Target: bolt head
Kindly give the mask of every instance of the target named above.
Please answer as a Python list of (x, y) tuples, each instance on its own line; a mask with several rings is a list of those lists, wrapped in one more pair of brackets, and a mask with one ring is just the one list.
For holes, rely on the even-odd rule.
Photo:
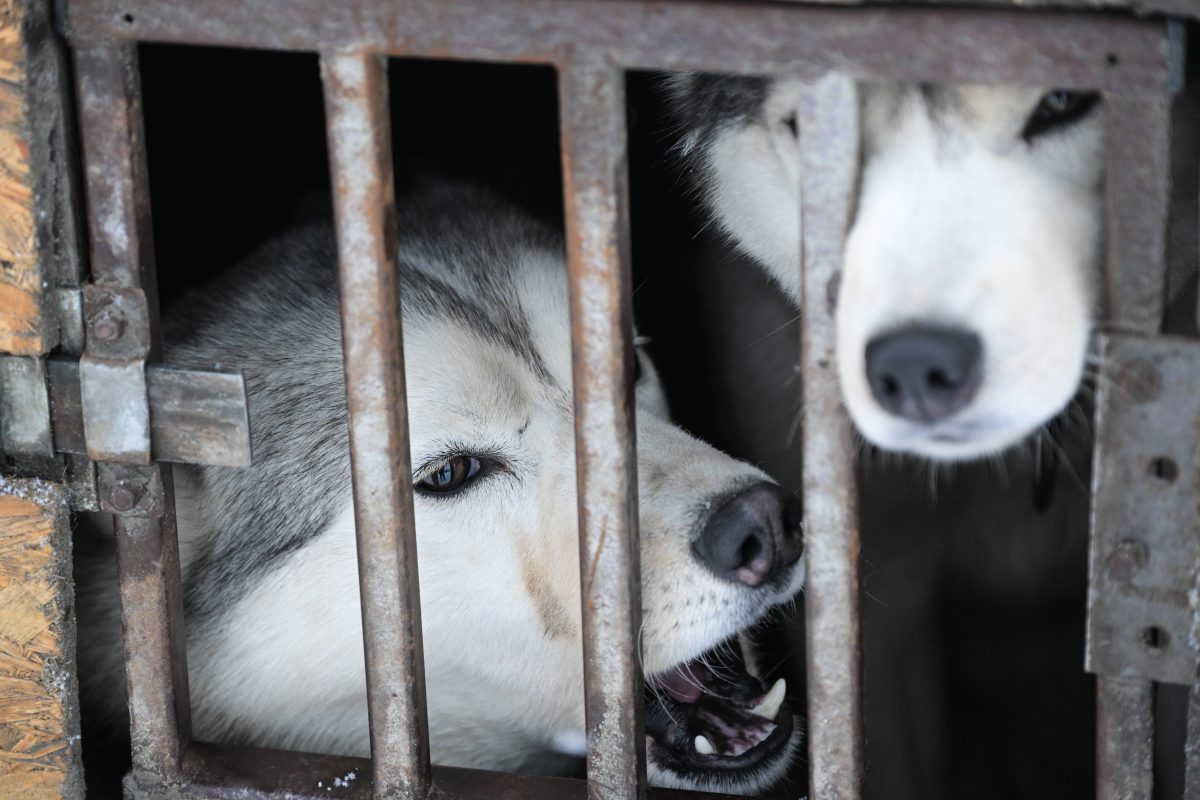
[(133, 509), (137, 505), (138, 497), (137, 493), (130, 487), (124, 484), (120, 484), (113, 488), (109, 494), (109, 501), (111, 506), (118, 511), (128, 511)]
[(1123, 582), (1129, 581), (1146, 566), (1149, 556), (1148, 548), (1144, 542), (1133, 539), (1128, 539), (1119, 543), (1109, 556), (1107, 563), (1107, 570), (1110, 577), (1115, 580)]
[(108, 342), (114, 341), (122, 335), (124, 327), (124, 321), (109, 308), (99, 314), (92, 322), (92, 334), (97, 340)]

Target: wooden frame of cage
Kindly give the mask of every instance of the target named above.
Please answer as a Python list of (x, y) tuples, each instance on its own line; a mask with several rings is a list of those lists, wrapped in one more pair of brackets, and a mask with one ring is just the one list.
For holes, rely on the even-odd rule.
[[(100, 507), (116, 514), (134, 760), (130, 788), (137, 797), (330, 797), (318, 779), (355, 770), (361, 779), (337, 790), (340, 797), (422, 797), (671, 798), (684, 794), (646, 789), (641, 676), (634, 652), (640, 614), (625, 179), (624, 69), (796, 74), (809, 80), (798, 112), (803, 131), (804, 438), (809, 697), (810, 792), (818, 800), (862, 796), (856, 494), (852, 452), (834, 371), (831, 295), (852, 210), (858, 155), (856, 78), (1026, 83), (1102, 90), (1109, 119), (1107, 315), (1114, 342), (1134, 348), (1156, 341), (1162, 318), (1170, 97), (1179, 43), (1169, 23), (1114, 14), (935, 8), (846, 8), (696, 0), (349, 0), (263, 0), (242, 4), (203, 0), (65, 0), (66, 31), (74, 56), (93, 278), (82, 296), (86, 346), (77, 366), (77, 404), (55, 419), (82, 418), (82, 447), (98, 467), (95, 486)], [(321, 55), (333, 176), (373, 760), (227, 748), (191, 741), (171, 481), (163, 460), (244, 460), (240, 432), (206, 451), (190, 440), (162, 445), (164, 411), (146, 367), (159, 357), (148, 195), (135, 44), (144, 41), (317, 51)], [(385, 56), (545, 63), (559, 75), (574, 368), (589, 776), (587, 783), (430, 767), (406, 421), (392, 222), (394, 206), (386, 80)], [(1174, 679), (1131, 667), (1124, 637), (1089, 636), (1089, 664), (1100, 673), (1099, 798), (1150, 798), (1153, 724), (1151, 679)], [(1104, 469), (1127, 438), (1102, 412), (1097, 448), (1097, 503), (1136, 504), (1137, 488)], [(184, 381), (194, 396), (213, 403), (212, 374), (196, 374)], [(1117, 606), (1095, 631), (1140, 625)], [(1189, 800), (1200, 798), (1200, 769), (1188, 771)], [(1109, 556), (1093, 547), (1093, 586)], [(133, 412), (112, 425), (117, 403)], [(236, 429), (236, 401), (222, 418)]]

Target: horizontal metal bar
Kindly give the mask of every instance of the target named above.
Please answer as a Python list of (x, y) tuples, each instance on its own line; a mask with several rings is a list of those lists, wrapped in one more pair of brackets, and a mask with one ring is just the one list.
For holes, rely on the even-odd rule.
[(804, 384), (803, 453), (804, 523), (807, 574), (806, 587), (810, 789), (813, 800), (852, 800), (863, 795), (861, 649), (858, 564), (860, 544), (854, 448), (836, 372), (836, 332), (833, 301), (842, 265), (845, 233), (849, 228), (855, 198), (859, 148), (858, 100), (854, 82), (846, 76), (832, 75), (804, 87), (798, 113), (804, 136), (800, 138), (802, 165), (802, 277), (801, 354)]
[(1153, 792), (1153, 759), (1155, 734), (1154, 715), (1154, 686), (1145, 680), (1101, 677), (1098, 682), (1097, 703), (1097, 800), (1150, 800)]
[(5, 453), (10, 456), (50, 459), (54, 454), (45, 368), (45, 361), (39, 358), (19, 356), (0, 356), (0, 433)]
[(372, 754), (376, 797), (412, 800), (424, 798), (429, 784), (429, 750), (420, 604), (399, 299), (395, 261), (395, 216), (385, 63), (381, 57), (358, 54), (327, 54), (321, 58), (335, 205), (347, 398)]
[[(904, 0), (911, 3), (937, 6), (948, 4), (966, 7), (1008, 7), (1065, 9), (1069, 8), (1081, 11), (1114, 10), (1130, 10), (1140, 15), (1155, 14), (1169, 14), (1185, 17), (1200, 17), (1200, 7), (1192, 0)], [(821, 2), (837, 5), (856, 6), (868, 4), (873, 0), (821, 0)], [(811, 2), (811, 0), (782, 0), (786, 2)]]
[(251, 462), (251, 442), (244, 377), (240, 374), (201, 371), (151, 365), (146, 371), (151, 427), (151, 453), (156, 460), (229, 467), (248, 466)]
[(559, 73), (559, 83), (573, 367), (576, 478), (579, 525), (589, 790), (591, 800), (633, 800), (644, 797), (646, 782), (642, 671), (637, 658), (641, 613), (641, 600), (633, 382), (632, 321), (629, 256), (624, 73), (608, 63), (571, 61)]
[[(194, 742), (184, 758), (186, 781), (170, 795), (181, 800), (277, 800), (283, 796), (292, 800), (365, 800), (375, 796), (371, 761), (367, 759), (252, 748), (238, 748)], [(587, 783), (581, 780), (521, 775), (448, 767), (433, 766), (429, 800), (584, 800), (587, 796)], [(732, 800), (731, 796), (708, 793), (652, 789), (649, 800)]]
[(797, 72), (814, 77), (832, 69), (859, 76), (958, 82), (995, 82), (1102, 89), (1135, 94), (1164, 86), (1168, 71), (1162, 21), (1135, 20), (1126, 16), (1020, 12), (1010, 9), (849, 8), (703, 0), (648, 3), (640, 0), (413, 0), (322, 2), (307, 0), (241, 3), (210, 0), (66, 0), (67, 29), (75, 44), (133, 40), (303, 50), (366, 48), (393, 55), (497, 61), (561, 62), (572, 54), (603, 53), (617, 65), (631, 69), (686, 69), (742, 73)]
[[(251, 445), (245, 384), (242, 374), (194, 370), (155, 365), (145, 369), (150, 419), (150, 452), (153, 460), (214, 466), (245, 467), (251, 463)], [(80, 402), (79, 369), (76, 360), (64, 357), (51, 357), (47, 363), (55, 452), (86, 454)]]

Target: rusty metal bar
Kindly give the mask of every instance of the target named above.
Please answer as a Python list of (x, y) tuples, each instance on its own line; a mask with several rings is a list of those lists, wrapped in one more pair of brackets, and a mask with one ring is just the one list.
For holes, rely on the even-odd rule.
[[(158, 356), (160, 347), (156, 332), (155, 279), (137, 57), (133, 46), (84, 48), (75, 52), (78, 104), (91, 238), (92, 298), (101, 306), (134, 298), (126, 308), (140, 315), (135, 325), (113, 329), (111, 337), (89, 328), (81, 375), (88, 446), (98, 420), (87, 418), (87, 364), (143, 372), (146, 359)], [(157, 786), (178, 779), (182, 753), (191, 735), (178, 553), (170, 469), (159, 465), (122, 467), (101, 464), (98, 491), (101, 507), (116, 514), (116, 531), (135, 783)], [(145, 452), (149, 458), (148, 410)], [(144, 392), (140, 397), (141, 409), (148, 408)]]
[(1155, 731), (1153, 710), (1154, 688), (1151, 682), (1137, 679), (1101, 678), (1099, 682), (1097, 709), (1097, 747), (1098, 751), (1097, 800), (1150, 800), (1153, 787), (1153, 758)]
[[(172, 795), (180, 800), (225, 800), (233, 795), (242, 800), (277, 800), (282, 796), (294, 800), (366, 800), (373, 796), (372, 768), (369, 759), (196, 743), (189, 748), (186, 760), (189, 783)], [(502, 799), (539, 800), (584, 800), (588, 797), (586, 781), (554, 777), (528, 776), (479, 770), (433, 766), (429, 800), (494, 800)], [(731, 800), (727, 795), (653, 788), (649, 800)]]
[[(1169, 198), (1171, 39), (1164, 28), (1155, 47), (1161, 54), (1163, 71), (1159, 85), (1142, 95), (1105, 93), (1108, 126), (1106, 176), (1107, 210), (1106, 327), (1152, 337), (1161, 330), (1166, 289), (1166, 223)], [(1109, 663), (1098, 677), (1097, 800), (1149, 800), (1153, 792), (1154, 686), (1147, 677), (1125, 665)], [(1110, 522), (1106, 506), (1122, 501), (1145, 509), (1133, 486), (1121, 477), (1129, 465), (1121, 463), (1122, 452), (1105, 444), (1108, 433), (1108, 403), (1123, 400), (1102, 384), (1098, 400), (1090, 554), (1088, 657), (1089, 669), (1096, 669), (1099, 588), (1109, 576), (1109, 561), (1118, 556), (1102, 547), (1102, 528)], [(1132, 652), (1145, 644), (1132, 636), (1124, 645)], [(1142, 542), (1152, 549), (1158, 542)]]
[(178, 779), (182, 752), (190, 737), (190, 717), (179, 570), (179, 561), (171, 470), (160, 466), (131, 466), (126, 479), (109, 482), (105, 480), (105, 463), (98, 467), (102, 510), (118, 513), (115, 517), (118, 548), (118, 568), (126, 658), (127, 685), (134, 766), (133, 778), (139, 785), (156, 786)]
[(589, 796), (592, 800), (633, 800), (644, 797), (646, 772), (643, 721), (643, 682), (637, 644), (641, 610), (629, 248), (624, 73), (602, 59), (576, 57), (559, 68), (559, 83), (571, 320), (588, 756)]
[[(1106, 94), (1105, 99), (1108, 144), (1106, 168), (1107, 233), (1106, 304), (1105, 327), (1152, 336), (1161, 330), (1166, 292), (1166, 228), (1170, 191), (1170, 163), (1171, 105), (1167, 82), (1168, 76), (1165, 72), (1157, 90), (1142, 94)], [(1168, 45), (1164, 35), (1161, 47)]]
[(377, 55), (358, 52), (326, 54), (321, 58), (335, 203), (347, 396), (375, 794), (378, 798), (424, 798), (428, 790), (430, 774), (426, 699), (400, 311), (395, 260), (395, 215), (385, 61)]
[(83, 150), (91, 250), (92, 285), (84, 289), (85, 318), (91, 316), (86, 331), (86, 346), (80, 361), (81, 402), (88, 457), (95, 461), (150, 462), (150, 424), (144, 365), (152, 350), (150, 299), (154, 293), (155, 275), (141, 109), (141, 96), (136, 49), (131, 46), (80, 49), (76, 52), (79, 118)]
[(1183, 800), (1200, 800), (1200, 684), (1193, 684), (1189, 691), (1185, 752), (1185, 783)]
[(83, 149), (91, 251), (91, 273), (93, 282), (152, 292), (155, 276), (141, 105), (141, 92), (136, 48), (132, 46), (76, 48), (74, 55), (78, 88), (78, 113)]
[(1082, 86), (1133, 93), (1157, 85), (1162, 23), (1114, 15), (986, 9), (874, 7), (853, 9), (715, 0), (675, 0), (653, 4), (637, 0), (398, 0), (386, 3), (364, 0), (320, 4), (307, 0), (277, 0), (271, 3), (229, 3), (222, 0), (68, 0), (67, 31), (76, 43), (132, 40), (302, 50), (364, 46), (399, 56), (555, 63), (574, 51), (603, 52), (626, 69), (689, 69), (736, 73), (791, 72), (816, 76), (831, 69), (868, 77), (888, 77), (908, 80)]
[(803, 455), (804, 515), (807, 575), (806, 588), (810, 793), (814, 800), (853, 800), (863, 795), (861, 648), (858, 565), (860, 540), (857, 512), (857, 485), (852, 438), (836, 372), (834, 313), (837, 281), (842, 267), (844, 239), (851, 220), (855, 198), (859, 153), (858, 101), (854, 81), (846, 75), (832, 74), (804, 86), (798, 111), (802, 165), (802, 279), (801, 352), (804, 386)]

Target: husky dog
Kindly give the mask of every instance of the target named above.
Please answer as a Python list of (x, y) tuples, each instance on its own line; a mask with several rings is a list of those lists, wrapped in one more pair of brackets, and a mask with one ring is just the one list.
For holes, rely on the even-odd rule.
[[(546, 771), (585, 750), (571, 361), (562, 238), (482, 192), (444, 186), (400, 204), (398, 247), (432, 756), (440, 764), (492, 769)], [(274, 241), (212, 290), (190, 297), (168, 316), (168, 356), (174, 364), (222, 364), (245, 370), (252, 422), (255, 463), (246, 469), (175, 468), (193, 725), (200, 739), (339, 754), (368, 755), (368, 727), (333, 237), (315, 226)], [(655, 369), (640, 351), (636, 387), (639, 500), (644, 608), (640, 655), (646, 675), (647, 745), (651, 781), (664, 786), (753, 794), (781, 780), (801, 739), (781, 682), (762, 685), (746, 630), (801, 589), (803, 565), (798, 503), (760, 471), (719, 452), (671, 424)], [(85, 696), (106, 704), (110, 719), (120, 715), (123, 678), (115, 603), (92, 561), (81, 570), (81, 654)]]
[[(1037, 430), (1070, 401), (1084, 374), (1101, 273), (1104, 139), (1103, 111), (1094, 94), (1001, 87), (865, 84), (859, 94), (863, 135), (858, 196), (837, 301), (839, 366), (846, 403), (859, 430), (875, 445), (939, 461), (968, 459), (1002, 450)], [(1091, 791), (1094, 690), (1079, 670), (1088, 514), (1089, 444), (1087, 435), (1067, 435), (1058, 442), (1042, 436), (1037, 460), (1018, 452), (1003, 460), (1000, 481), (991, 464), (913, 470), (911, 462), (863, 458), (862, 522), (870, 595), (864, 602), (869, 780), (887, 798), (1082, 796)], [(670, 103), (682, 133), (677, 152), (719, 227), (799, 304), (798, 85), (794, 81), (693, 74), (669, 78)], [(1175, 105), (1169, 264), (1171, 331), (1194, 332), (1197, 244), (1198, 96), (1196, 77)], [(943, 478), (936, 502), (928, 495), (926, 473)], [(741, 402), (750, 414), (763, 402), (761, 392)], [(769, 466), (786, 485), (800, 478)], [(739, 453), (761, 464), (766, 454), (744, 450)], [(1055, 763), (1054, 776), (1030, 764)]]
[[(1068, 405), (1083, 376), (1098, 286), (1103, 198), (1104, 125), (1096, 93), (988, 86), (949, 86), (873, 83), (860, 87), (863, 132), (861, 186), (838, 293), (837, 324), (839, 374), (847, 406), (862, 434), (878, 447), (955, 461), (999, 452), (1024, 439)], [(722, 227), (799, 301), (799, 174), (796, 115), (799, 81), (690, 75), (673, 79), (674, 101), (687, 131), (680, 149), (697, 166), (707, 202)]]

